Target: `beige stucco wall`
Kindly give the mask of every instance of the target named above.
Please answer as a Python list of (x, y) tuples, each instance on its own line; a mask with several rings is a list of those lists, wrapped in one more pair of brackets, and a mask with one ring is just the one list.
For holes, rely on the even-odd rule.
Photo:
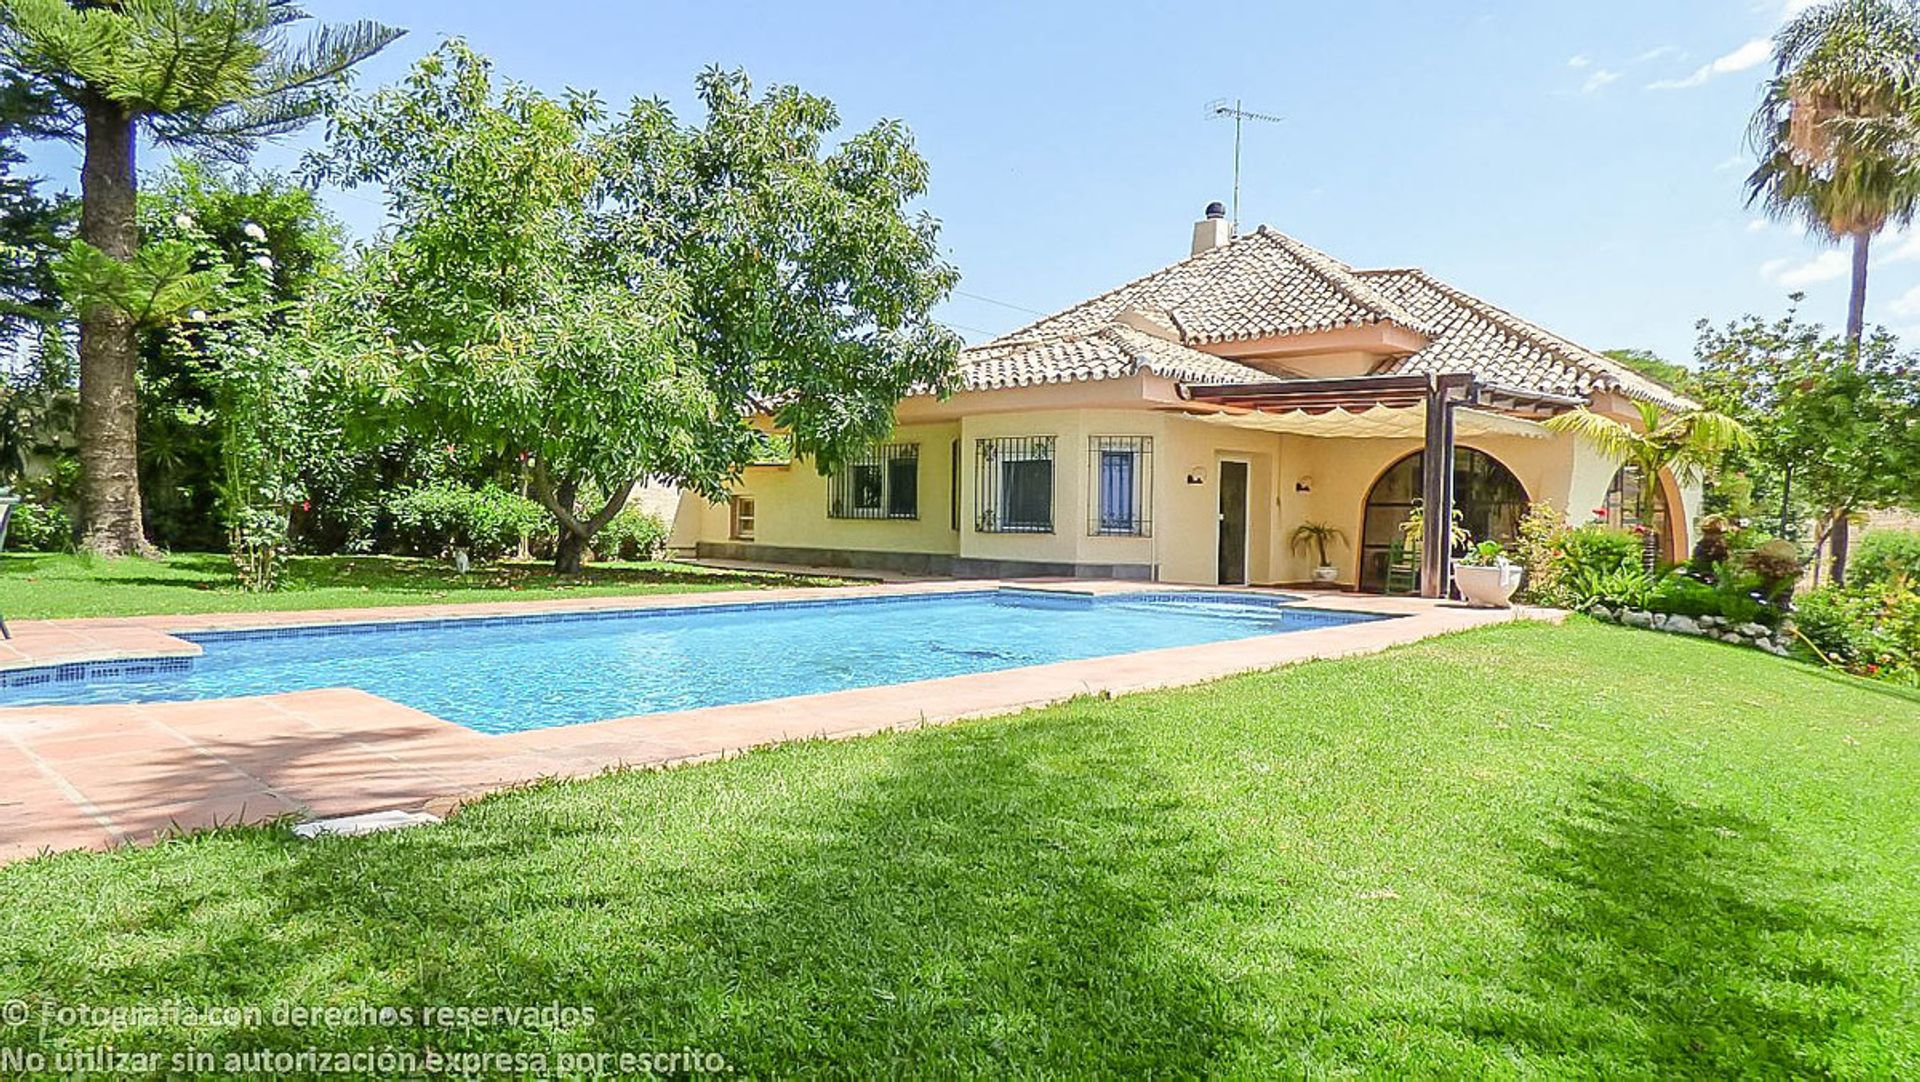
[[(959, 434), (958, 423), (901, 426), (885, 442), (918, 444), (919, 517), (912, 519), (840, 519), (828, 517), (829, 481), (807, 460), (783, 465), (749, 467), (731, 491), (755, 498), (757, 515), (754, 544), (783, 547), (895, 552), (956, 553), (958, 540), (948, 516), (952, 440)], [(711, 504), (691, 494), (683, 496), (670, 546), (690, 550), (698, 541), (728, 541), (731, 521), (727, 503)]]
[[(1171, 411), (1110, 406), (1111, 386), (1093, 395), (1083, 389), (1035, 388), (1016, 393), (1033, 408), (951, 416), (952, 403), (919, 402), (902, 413), (921, 422), (901, 425), (890, 441), (920, 443), (920, 516), (914, 520), (859, 520), (827, 518), (827, 480), (806, 463), (749, 469), (734, 490), (757, 498), (756, 545), (841, 551), (916, 552), (988, 560), (1155, 567), (1161, 581), (1207, 584), (1217, 581), (1219, 462), (1232, 457), (1249, 463), (1248, 576), (1255, 583), (1297, 583), (1309, 580), (1316, 558), (1291, 552), (1288, 537), (1304, 521), (1324, 521), (1340, 527), (1350, 542), (1331, 554), (1343, 585), (1357, 582), (1366, 495), (1383, 472), (1422, 445), (1419, 439), (1317, 438), (1208, 424)], [(982, 533), (975, 528), (976, 439), (1051, 435), (1055, 442), (1054, 529), (1051, 533)], [(1533, 501), (1547, 500), (1578, 524), (1602, 503), (1618, 465), (1573, 436), (1463, 436), (1458, 444), (1490, 454), (1513, 473)], [(1152, 535), (1146, 538), (1090, 536), (1088, 505), (1090, 492), (1089, 437), (1146, 436), (1153, 438)], [(729, 540), (728, 507), (687, 497), (676, 525), (674, 547)], [(1701, 498), (1698, 484), (1676, 490), (1682, 507), (1678, 551), (1684, 553)], [(952, 530), (949, 494), (952, 445), (960, 439), (960, 530)]]

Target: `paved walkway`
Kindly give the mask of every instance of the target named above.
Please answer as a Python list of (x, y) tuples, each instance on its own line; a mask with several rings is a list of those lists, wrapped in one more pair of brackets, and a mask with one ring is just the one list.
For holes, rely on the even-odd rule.
[[(240, 699), (124, 705), (0, 708), (0, 862), (44, 851), (146, 841), (169, 832), (288, 816), (324, 817), (382, 809), (449, 809), (486, 791), (549, 777), (590, 776), (611, 767), (688, 762), (794, 738), (848, 736), (1013, 711), (1098, 691), (1120, 693), (1188, 684), (1307, 659), (1366, 653), (1440, 633), (1526, 616), (1555, 618), (1555, 613), (1489, 611), (1405, 598), (1323, 594), (1314, 596), (1315, 607), (1398, 614), (1404, 618), (1002, 671), (496, 735), (482, 734), (359, 690), (327, 689)], [(196, 653), (198, 648), (167, 631), (617, 608), (693, 607), (726, 602), (933, 592), (1001, 585), (1038, 585), (1103, 593), (1141, 589), (1141, 584), (946, 582), (828, 588), (284, 613), (23, 622), (0, 648), (0, 668), (73, 660)]]

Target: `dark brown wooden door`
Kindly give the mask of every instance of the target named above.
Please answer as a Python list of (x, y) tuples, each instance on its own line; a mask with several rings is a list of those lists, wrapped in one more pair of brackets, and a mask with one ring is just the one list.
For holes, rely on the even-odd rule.
[(1246, 570), (1248, 491), (1248, 463), (1222, 460), (1219, 470), (1218, 583), (1223, 584), (1246, 584)]

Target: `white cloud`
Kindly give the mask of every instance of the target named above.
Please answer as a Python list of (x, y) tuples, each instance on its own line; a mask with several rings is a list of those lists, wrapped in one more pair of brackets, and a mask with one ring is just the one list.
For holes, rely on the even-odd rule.
[(1621, 78), (1621, 73), (1602, 68), (1594, 71), (1583, 84), (1581, 90), (1582, 94), (1593, 94), (1607, 85)]
[(1920, 260), (1920, 233), (1907, 232), (1893, 234), (1879, 241), (1878, 254), (1874, 259), (1875, 265), (1894, 264)]
[(1766, 231), (1770, 227), (1770, 222), (1765, 219), (1757, 218), (1749, 220), (1746, 226), (1746, 231), (1750, 233), (1758, 233)]
[(1920, 285), (1916, 285), (1887, 304), (1887, 310), (1895, 316), (1906, 319), (1912, 319), (1920, 316)]
[(1634, 57), (1633, 62), (1637, 64), (1647, 63), (1670, 57), (1682, 60), (1686, 54), (1682, 49), (1672, 45), (1663, 45), (1646, 50)]
[(1743, 168), (1749, 163), (1749, 159), (1742, 155), (1733, 155), (1720, 161), (1715, 167), (1715, 172), (1726, 172)]
[(1772, 284), (1795, 290), (1845, 277), (1850, 271), (1850, 258), (1846, 252), (1836, 249), (1829, 249), (1801, 263), (1787, 257), (1769, 260), (1762, 264), (1760, 270), (1761, 276)]
[(1756, 38), (1745, 43), (1736, 49), (1702, 66), (1684, 79), (1658, 81), (1648, 84), (1648, 89), (1681, 89), (1699, 86), (1718, 76), (1746, 70), (1766, 62), (1771, 57), (1771, 41), (1766, 38)]
[(1569, 58), (1567, 62), (1568, 67), (1577, 69), (1588, 67), (1591, 63), (1590, 58), (1584, 55), (1576, 55)]

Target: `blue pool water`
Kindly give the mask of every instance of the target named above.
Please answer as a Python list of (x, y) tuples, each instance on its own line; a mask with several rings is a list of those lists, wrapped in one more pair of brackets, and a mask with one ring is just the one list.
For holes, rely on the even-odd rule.
[(0, 706), (195, 700), (333, 687), (358, 688), (483, 732), (502, 733), (624, 716), (734, 703), (1237, 639), (1366, 621), (1380, 617), (1288, 606), (1289, 597), (1220, 593), (1093, 596), (1013, 590), (981, 590), (932, 596), (737, 604), (709, 607), (185, 634), (205, 650), (201, 658), (0, 673)]

